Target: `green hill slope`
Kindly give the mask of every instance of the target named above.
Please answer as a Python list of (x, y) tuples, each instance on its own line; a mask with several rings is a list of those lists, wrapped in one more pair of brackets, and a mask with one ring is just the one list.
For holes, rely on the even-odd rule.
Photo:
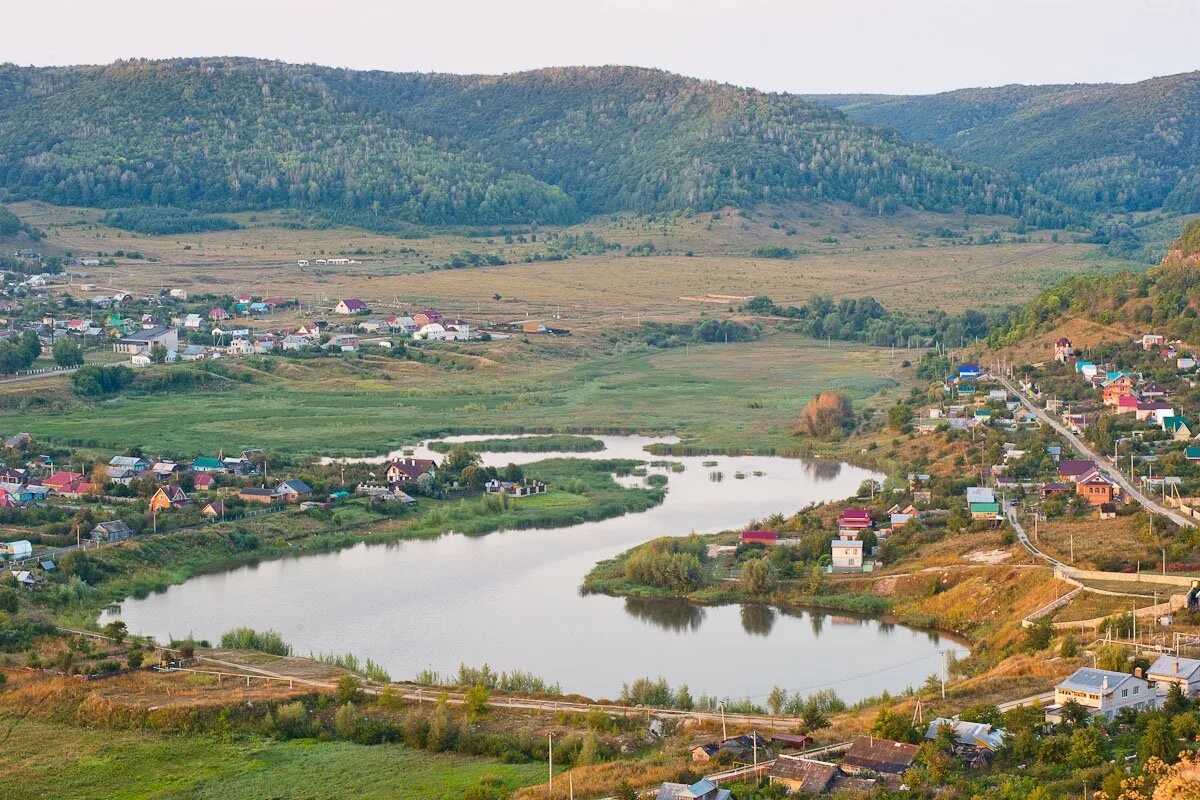
[(837, 111), (789, 95), (769, 94), (649, 70), (619, 67), (554, 69), (497, 77), (362, 72), (241, 59), (198, 59), (68, 68), (0, 68), (0, 185), (18, 195), (62, 203), (108, 206), (159, 204), (217, 210), (281, 207), (314, 208), (336, 220), (477, 224), (567, 221), (595, 211), (703, 209), (794, 199), (849, 201), (878, 213), (909, 207), (1022, 216), (1033, 225), (1056, 226), (1078, 218), (1003, 172), (964, 165), (940, 149), (855, 121)]
[(1144, 210), (1161, 207), (1179, 212), (1200, 212), (1200, 71), (1127, 84), (1016, 86), (962, 90), (927, 96), (833, 95), (808, 98), (841, 109), (858, 120), (890, 127), (907, 136), (944, 147), (965, 160), (1012, 170), (1049, 195), (1088, 210)]

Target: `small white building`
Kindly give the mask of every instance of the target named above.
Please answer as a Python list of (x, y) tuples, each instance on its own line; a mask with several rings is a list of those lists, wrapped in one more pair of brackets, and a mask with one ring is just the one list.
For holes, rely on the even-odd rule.
[(1178, 684), (1184, 697), (1200, 697), (1200, 660), (1163, 654), (1159, 656), (1147, 671), (1147, 679), (1155, 684), (1159, 694), (1165, 695), (1171, 684)]
[(1158, 707), (1158, 699), (1154, 689), (1148, 681), (1138, 676), (1122, 672), (1089, 668), (1080, 668), (1055, 687), (1054, 703), (1046, 709), (1046, 720), (1054, 724), (1062, 721), (1061, 713), (1063, 706), (1072, 701), (1087, 709), (1092, 715), (1113, 719), (1121, 709), (1130, 708), (1136, 711), (1151, 710)]
[(858, 539), (839, 539), (833, 539), (831, 543), (832, 557), (832, 569), (836, 572), (859, 572), (863, 570), (864, 562), (864, 543)]

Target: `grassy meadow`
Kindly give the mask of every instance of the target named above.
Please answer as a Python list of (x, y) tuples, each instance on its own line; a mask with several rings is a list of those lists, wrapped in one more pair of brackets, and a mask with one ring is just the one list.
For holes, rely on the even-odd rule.
[(98, 800), (148, 798), (159, 800), (257, 800), (270, 797), (300, 800), (393, 798), (402, 797), (412, 800), (454, 800), (482, 780), (493, 779), (507, 792), (545, 780), (544, 764), (504, 764), (493, 760), (409, 749), (400, 745), (373, 746), (306, 740), (281, 742), (265, 739), (234, 740), (188, 735), (171, 736), (139, 731), (96, 730), (31, 720), (0, 719), (0, 728), (14, 727), (0, 752), (0, 796), (13, 800), (93, 799)]
[(821, 343), (781, 333), (754, 342), (703, 345), (660, 351), (620, 342), (607, 354), (563, 354), (552, 341), (532, 359), (519, 349), (503, 360), (478, 358), (474, 369), (460, 369), (453, 363), (432, 364), (380, 359), (279, 362), (272, 372), (259, 372), (254, 383), (236, 385), (226, 391), (177, 393), (125, 397), (92, 404), (75, 404), (56, 414), (26, 411), (0, 415), (2, 430), (27, 431), (40, 440), (102, 450), (122, 450), (136, 444), (153, 453), (185, 457), (255, 446), (297, 457), (378, 454), (440, 434), (534, 431), (629, 431), (679, 434), (689, 446), (714, 450), (788, 451), (798, 448), (788, 425), (813, 395), (829, 388), (844, 390), (858, 403), (906, 380), (912, 368), (901, 368), (904, 353), (846, 343)]

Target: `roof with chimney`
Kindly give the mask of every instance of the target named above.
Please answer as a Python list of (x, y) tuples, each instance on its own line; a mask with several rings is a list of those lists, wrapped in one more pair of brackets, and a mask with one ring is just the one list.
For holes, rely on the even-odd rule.
[(1147, 676), (1152, 679), (1184, 679), (1191, 683), (1200, 679), (1200, 660), (1163, 654), (1159, 656), (1148, 669)]
[(1084, 667), (1078, 670), (1059, 684), (1057, 688), (1093, 694), (1104, 692), (1111, 692), (1129, 680), (1142, 680), (1128, 673)]

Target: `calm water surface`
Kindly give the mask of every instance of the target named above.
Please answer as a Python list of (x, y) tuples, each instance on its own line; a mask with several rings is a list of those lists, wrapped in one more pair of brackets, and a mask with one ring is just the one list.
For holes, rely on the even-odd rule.
[[(654, 537), (735, 528), (777, 512), (790, 513), (812, 502), (849, 497), (870, 471), (836, 462), (775, 457), (670, 457), (686, 466), (683, 473), (670, 473), (665, 503), (647, 512), (562, 529), (509, 531), (474, 538), (452, 533), (434, 540), (358, 545), (338, 552), (271, 561), (199, 577), (146, 598), (125, 600), (118, 614), (133, 631), (166, 641), (170, 635), (215, 639), (234, 626), (276, 629), (302, 654), (312, 651), (351, 652), (381, 662), (395, 678), (412, 677), (423, 668), (452, 673), (460, 663), (530, 671), (573, 691), (596, 697), (615, 697), (624, 682), (640, 676), (664, 677), (673, 685), (687, 683), (694, 694), (761, 698), (776, 684), (794, 691), (830, 687), (849, 700), (918, 683), (938, 670), (940, 649), (966, 650), (948, 639), (876, 620), (757, 606), (697, 607), (678, 600), (641, 600), (579, 595), (580, 581), (595, 563)], [(597, 436), (607, 443), (604, 451), (568, 457), (657, 459), (641, 449), (654, 438)], [(486, 464), (526, 463), (555, 456), (547, 453), (483, 454)]]

